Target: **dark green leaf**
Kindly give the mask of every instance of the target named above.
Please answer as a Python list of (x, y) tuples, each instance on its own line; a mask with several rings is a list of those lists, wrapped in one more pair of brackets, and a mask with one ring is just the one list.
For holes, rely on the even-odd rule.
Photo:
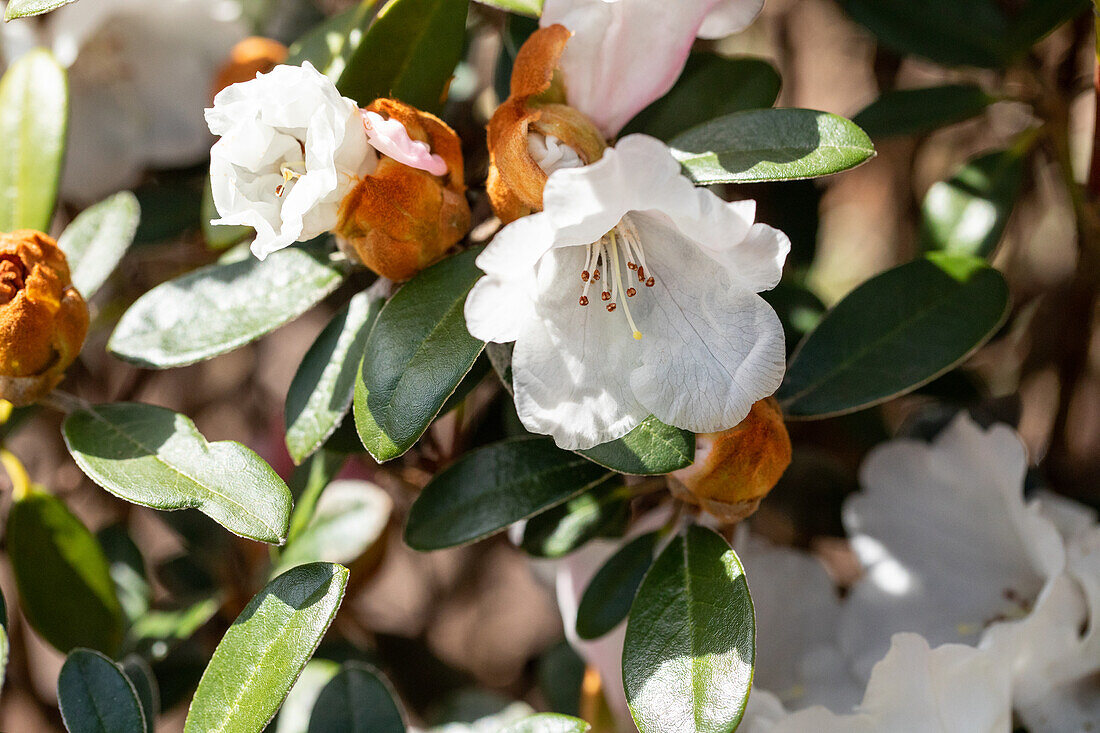
[(694, 459), (695, 447), (695, 435), (691, 432), (667, 425), (650, 416), (624, 437), (589, 449), (578, 452), (593, 462), (620, 473), (636, 475), (662, 475), (691, 465)]
[(110, 339), (108, 349), (119, 358), (145, 367), (162, 369), (184, 366), (231, 351), (254, 340), (300, 316), (337, 288), (345, 278), (343, 272), (330, 261), (328, 241), (313, 245), (291, 247), (271, 254), (263, 261), (252, 258), (226, 265), (213, 265), (160, 285), (142, 296), (123, 316)]
[(1090, 7), (1090, 0), (1028, 0), (1011, 16), (1008, 37), (1008, 49), (1016, 58), (1025, 55), (1035, 43), (1064, 23), (1085, 13)]
[(286, 401), (285, 417), (287, 448), (295, 463), (300, 463), (319, 448), (335, 431), (352, 403), (355, 387), (356, 376), (370, 329), (384, 302), (383, 294), (372, 289), (356, 294), (320, 334), (303, 359), (291, 384)]
[(108, 562), (95, 538), (59, 499), (45, 493), (33, 492), (13, 503), (7, 521), (6, 544), (19, 592), (21, 608), (30, 625), (48, 642), (64, 653), (76, 647), (84, 646), (112, 654), (117, 651), (123, 635), (123, 615), (110, 575)]
[(645, 109), (628, 125), (626, 133), (637, 132), (645, 133), (666, 141), (692, 127), (722, 116), (746, 110), (771, 107), (777, 99), (781, 84), (780, 76), (773, 66), (762, 59), (750, 58), (726, 58), (710, 53), (691, 54), (677, 83), (668, 94)]
[(137, 504), (161, 510), (196, 508), (238, 536), (281, 545), (286, 539), (292, 500), (286, 484), (257, 454), (236, 442), (208, 443), (186, 416), (155, 406), (132, 403), (119, 403), (78, 409), (69, 415), (63, 426), (64, 439), (76, 463), (96, 483), (118, 497)]
[(405, 532), (406, 543), (415, 550), (428, 551), (475, 542), (503, 529), (514, 522), (531, 517), (589, 489), (608, 477), (607, 471), (575, 454), (558, 449), (550, 439), (538, 437), (503, 441), (467, 454), (433, 478), (423, 490), (410, 510)]
[(123, 524), (115, 524), (104, 528), (96, 533), (96, 538), (109, 562), (110, 573), (122, 608), (126, 619), (131, 623), (149, 610), (152, 591), (146, 575), (144, 561), (140, 551), (127, 532)]
[(788, 416), (821, 417), (859, 410), (911, 391), (953, 368), (988, 339), (1001, 324), (1008, 308), (1008, 290), (1002, 275), (977, 258), (935, 253), (875, 276), (843, 299), (797, 349), (777, 396)]
[(533, 17), (537, 17), (541, 15), (543, 4), (543, 0), (476, 0), (483, 4), (498, 8), (507, 11)]
[(68, 98), (66, 74), (48, 51), (39, 48), (28, 52), (11, 65), (0, 81), (0, 232), (9, 232), (25, 228), (48, 232), (55, 207), (67, 132)]
[(739, 558), (721, 537), (709, 529), (692, 525), (662, 552), (641, 584), (631, 609), (624, 644), (622, 664), (624, 684), (631, 713), (640, 733), (655, 733), (674, 729), (683, 733), (729, 733), (738, 727), (751, 687), (755, 657), (755, 622), (753, 605)]
[(314, 27), (291, 45), (286, 63), (296, 65), (307, 61), (337, 84), (347, 65), (349, 60), (360, 44), (375, 17), (380, 0), (362, 0), (358, 4)]
[(804, 179), (828, 175), (858, 166), (876, 154), (870, 138), (851, 121), (828, 113), (804, 109), (767, 109), (734, 113), (695, 127), (670, 140), (673, 155), (680, 161), (689, 177), (698, 185), (721, 183)]
[(393, 502), (383, 490), (367, 481), (333, 481), (321, 495), (310, 521), (280, 555), (273, 575), (296, 565), (317, 561), (334, 562), (349, 565), (369, 550), (380, 538), (387, 525)]
[(853, 118), (853, 122), (873, 138), (924, 133), (977, 116), (996, 100), (982, 90), (979, 86), (966, 84), (953, 84), (943, 86), (887, 91)]
[(970, 160), (949, 180), (938, 182), (929, 189), (922, 204), (921, 247), (925, 250), (943, 250), (954, 254), (988, 257), (992, 255), (1003, 235), (1023, 183), (1024, 171), (1024, 160), (1017, 150), (1005, 150), (986, 154)]
[(348, 576), (347, 569), (326, 562), (296, 566), (274, 579), (249, 603), (219, 644), (200, 682), (190, 707), (184, 729), (185, 733), (258, 733), (269, 723), (323, 637), (341, 604)]
[(473, 263), (481, 248), (475, 248), (449, 258), (423, 271), (401, 288), (381, 310), (369, 335), (355, 386), (354, 405), (355, 423), (363, 444), (377, 461), (384, 462), (404, 454), (415, 444), (469, 371), (484, 347), (484, 343), (472, 337), (467, 330), (463, 310), (467, 294), (482, 274)]
[(308, 733), (403, 733), (406, 729), (404, 715), (393, 689), (377, 670), (367, 664), (352, 662), (343, 665), (339, 673), (328, 682), (318, 697), (309, 722)]
[(650, 532), (634, 539), (619, 549), (600, 569), (588, 584), (579, 604), (576, 622), (576, 633), (583, 639), (595, 639), (611, 631), (627, 616), (643, 578), (653, 563), (653, 558), (660, 536), (658, 532)]
[(442, 108), (448, 84), (462, 55), (468, 2), (464, 0), (388, 0), (352, 55), (338, 83), (341, 93), (365, 105), (379, 97), (394, 97), (423, 110), (435, 112)]
[(586, 722), (578, 718), (554, 713), (540, 713), (523, 719), (504, 729), (501, 733), (587, 733), (592, 727)]
[(86, 649), (75, 649), (67, 658), (61, 670), (58, 682), (58, 700), (65, 727), (71, 733), (145, 733), (148, 729), (136, 688), (120, 667), (101, 653)]
[(528, 553), (538, 557), (557, 558), (574, 551), (590, 540), (600, 536), (621, 536), (630, 518), (630, 493), (623, 485), (621, 479), (613, 476), (604, 483), (529, 519), (524, 528), (521, 546)]
[(579, 715), (581, 699), (581, 690), (586, 670), (586, 663), (567, 641), (563, 640), (546, 651), (539, 659), (537, 674), (539, 688), (545, 697), (551, 711), (568, 715)]
[(147, 731), (151, 733), (155, 732), (155, 720), (160, 711), (160, 704), (159, 691), (154, 674), (148, 663), (142, 657), (135, 655), (129, 655), (118, 664), (123, 672), (133, 685), (138, 697), (146, 724)]
[(114, 270), (133, 241), (140, 219), (140, 208), (136, 197), (131, 192), (121, 192), (83, 211), (65, 230), (58, 240), (58, 245), (66, 254), (72, 274), (73, 284), (85, 299), (91, 298)]

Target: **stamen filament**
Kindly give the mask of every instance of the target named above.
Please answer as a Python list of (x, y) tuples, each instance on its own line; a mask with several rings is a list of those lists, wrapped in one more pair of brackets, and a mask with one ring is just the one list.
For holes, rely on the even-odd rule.
[[(614, 229), (610, 234), (610, 240), (611, 254), (614, 261), (612, 268), (614, 284), (613, 287), (617, 292), (622, 290), (620, 270), (620, 266), (617, 243), (618, 237)], [(636, 325), (629, 310), (627, 299), (623, 299), (623, 305), (624, 311), (634, 339), (637, 340), (642, 340), (642, 334)]]

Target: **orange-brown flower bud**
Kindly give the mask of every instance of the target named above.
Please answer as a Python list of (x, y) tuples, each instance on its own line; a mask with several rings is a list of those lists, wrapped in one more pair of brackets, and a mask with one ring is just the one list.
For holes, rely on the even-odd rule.
[(258, 73), (267, 73), (287, 59), (289, 50), (282, 43), (265, 37), (253, 36), (240, 41), (231, 49), (229, 58), (216, 75), (213, 90), (214, 95), (232, 84), (248, 81), (255, 78)]
[(692, 466), (673, 473), (669, 478), (669, 487), (675, 497), (701, 508), (722, 521), (732, 523), (746, 518), (756, 511), (760, 502), (774, 487), (791, 462), (791, 443), (777, 402), (772, 397), (755, 403), (748, 416), (736, 427), (720, 433), (698, 436), (696, 461)]
[(494, 113), (488, 128), (488, 144), (490, 160), (487, 188), (495, 213), (505, 223), (542, 209), (542, 195), (548, 176), (529, 152), (528, 137), (531, 133), (553, 136), (573, 149), (585, 165), (594, 162), (602, 156), (606, 143), (596, 126), (582, 113), (566, 104), (564, 89), (556, 73), (561, 55), (572, 34), (561, 24), (537, 30), (524, 44), (518, 53), (514, 64), (509, 98)]
[(464, 166), (460, 139), (448, 125), (436, 117), (396, 100), (379, 98), (365, 109), (401, 122), (411, 139), (428, 144), (433, 154), (439, 155), (447, 164), (447, 172), (443, 177), (413, 168), (380, 154), (376, 170), (363, 178), (341, 203), (337, 232), (342, 249), (382, 276), (402, 282), (437, 261), (470, 230), (471, 214), (465, 195)]
[(89, 323), (88, 309), (82, 297), (73, 287), (66, 257), (53, 239), (38, 231), (21, 230), (8, 234), (0, 234), (0, 397), (20, 406), (33, 403), (54, 388), (60, 381), (65, 370), (77, 357), (87, 332)]

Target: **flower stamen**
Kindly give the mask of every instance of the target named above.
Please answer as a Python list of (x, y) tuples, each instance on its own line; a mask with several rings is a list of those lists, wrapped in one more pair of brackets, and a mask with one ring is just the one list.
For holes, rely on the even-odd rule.
[[(584, 284), (579, 302), (582, 307), (590, 303), (588, 295), (591, 285), (601, 279), (600, 267), (609, 272), (610, 283), (601, 285), (600, 297), (609, 313), (614, 312), (621, 300), (634, 339), (641, 340), (642, 336), (630, 312), (627, 300), (638, 295), (635, 287), (624, 287), (622, 266), (624, 259), (627, 270), (637, 272), (639, 281), (652, 288), (655, 278), (645, 276), (645, 259), (637, 231), (628, 218), (624, 218), (619, 224), (598, 241), (588, 244), (584, 267), (579, 277)], [(624, 258), (620, 259), (620, 241)], [(625, 298), (620, 298), (621, 293), (625, 293)]]

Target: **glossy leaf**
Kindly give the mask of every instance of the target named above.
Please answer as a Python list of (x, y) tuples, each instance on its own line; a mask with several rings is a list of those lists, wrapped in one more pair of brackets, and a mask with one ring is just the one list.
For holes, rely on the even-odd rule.
[(352, 662), (345, 664), (321, 691), (310, 718), (308, 733), (404, 733), (406, 726), (402, 709), (390, 684), (377, 670), (367, 664)]
[(66, 254), (72, 274), (73, 284), (85, 299), (92, 297), (118, 265), (126, 251), (132, 243), (140, 220), (140, 207), (136, 198), (131, 192), (121, 192), (83, 211), (65, 230), (58, 240), (58, 245)]
[(426, 111), (436, 112), (442, 108), (449, 82), (461, 57), (465, 38), (468, 0), (390, 0), (382, 8), (350, 59), (338, 83), (341, 93), (364, 105), (380, 97), (393, 97)]
[(536, 557), (557, 558), (574, 551), (590, 540), (600, 536), (622, 536), (630, 519), (630, 493), (623, 485), (621, 479), (613, 476), (604, 483), (533, 517), (526, 522), (520, 546), (527, 552)]
[(965, 84), (954, 84), (932, 87), (887, 91), (853, 118), (853, 122), (873, 138), (918, 134), (927, 132), (980, 115), (995, 99), (982, 90), (980, 86)]
[(540, 713), (523, 719), (505, 728), (501, 733), (586, 733), (592, 728), (586, 721), (570, 716), (554, 713)]
[(6, 543), (17, 585), (23, 614), (30, 624), (45, 640), (64, 653), (76, 647), (87, 647), (111, 654), (116, 653), (123, 637), (123, 614), (111, 578), (108, 562), (95, 538), (60, 500), (46, 493), (34, 492), (13, 503), (7, 520)]
[(361, 0), (358, 4), (312, 28), (289, 47), (287, 64), (300, 65), (306, 60), (335, 83), (339, 82), (349, 60), (358, 48), (373, 20), (380, 4), (379, 0)]
[(740, 561), (725, 540), (711, 530), (693, 524), (661, 553), (641, 584), (630, 611), (624, 644), (622, 663), (624, 684), (631, 713), (640, 733), (653, 733), (670, 730), (699, 733), (728, 733), (736, 728), (743, 714), (751, 684), (755, 659), (755, 626), (754, 609)]
[(993, 254), (1003, 235), (1023, 184), (1024, 158), (1015, 150), (1006, 150), (986, 154), (970, 160), (948, 180), (935, 183), (927, 193), (921, 206), (922, 220), (920, 239), (923, 250), (942, 250), (955, 254), (988, 257)]
[(137, 300), (123, 316), (110, 339), (108, 349), (119, 358), (144, 367), (162, 369), (184, 366), (231, 351), (254, 340), (300, 316), (337, 288), (345, 278), (343, 272), (330, 261), (327, 241), (315, 245), (290, 247), (272, 254), (263, 261), (252, 258), (230, 264), (206, 267), (156, 287)]
[(68, 106), (67, 76), (48, 50), (34, 48), (14, 62), (0, 80), (0, 233), (24, 228), (48, 231), (53, 217), (66, 141)]
[(662, 475), (691, 465), (694, 459), (695, 447), (695, 435), (689, 431), (667, 425), (650, 416), (624, 437), (595, 447), (577, 452), (594, 462), (619, 473), (638, 475)]
[(335, 431), (351, 405), (355, 388), (356, 376), (370, 329), (384, 302), (383, 293), (369, 289), (354, 296), (320, 334), (303, 359), (291, 384), (286, 401), (285, 415), (287, 448), (295, 463), (300, 463), (319, 448)]
[(148, 729), (137, 689), (120, 667), (103, 654), (87, 649), (77, 649), (69, 654), (61, 670), (58, 682), (58, 700), (65, 727), (69, 733), (146, 733)]
[(341, 566), (325, 563), (314, 563), (294, 567), (271, 581), (245, 608), (218, 645), (194, 695), (184, 728), (185, 733), (257, 733), (269, 723), (323, 637), (341, 604), (348, 576), (347, 570)]
[(76, 463), (97, 484), (122, 499), (159, 510), (198, 509), (235, 534), (258, 541), (279, 544), (286, 540), (291, 504), (290, 491), (280, 477), (253, 451), (236, 442), (208, 443), (186, 416), (155, 406), (132, 403), (119, 403), (78, 409), (69, 415), (63, 426), (64, 439)]
[(876, 154), (870, 138), (852, 122), (836, 115), (805, 109), (767, 109), (734, 113), (695, 127), (673, 138), (669, 143), (673, 154), (683, 165), (686, 174), (698, 185), (722, 183), (805, 179), (829, 175), (858, 166)]
[(589, 489), (608, 477), (607, 471), (575, 454), (558, 449), (550, 439), (538, 437), (503, 441), (469, 453), (435, 476), (422, 491), (410, 511), (405, 531), (405, 542), (415, 550), (428, 551), (475, 542), (503, 529), (514, 522), (531, 517)]
[(877, 275), (856, 289), (832, 309), (795, 352), (778, 395), (786, 415), (802, 417), (821, 417), (859, 410), (915, 389), (954, 367), (987, 340), (1003, 322), (1008, 306), (1008, 290), (1003, 276), (977, 258), (936, 253)]
[(645, 575), (651, 566), (660, 536), (658, 532), (651, 532), (635, 538), (621, 547), (597, 572), (584, 591), (577, 611), (576, 628), (578, 636), (583, 639), (595, 639), (608, 633), (627, 617), (638, 589)]
[(476, 0), (480, 3), (503, 10), (533, 17), (537, 17), (541, 15), (543, 4), (543, 0)]
[(474, 262), (481, 248), (474, 248), (447, 259), (423, 271), (400, 289), (380, 311), (368, 338), (355, 386), (354, 407), (355, 424), (363, 444), (377, 461), (382, 462), (401, 456), (415, 444), (471, 369), (485, 344), (468, 333), (463, 312), (466, 296), (481, 274)]

